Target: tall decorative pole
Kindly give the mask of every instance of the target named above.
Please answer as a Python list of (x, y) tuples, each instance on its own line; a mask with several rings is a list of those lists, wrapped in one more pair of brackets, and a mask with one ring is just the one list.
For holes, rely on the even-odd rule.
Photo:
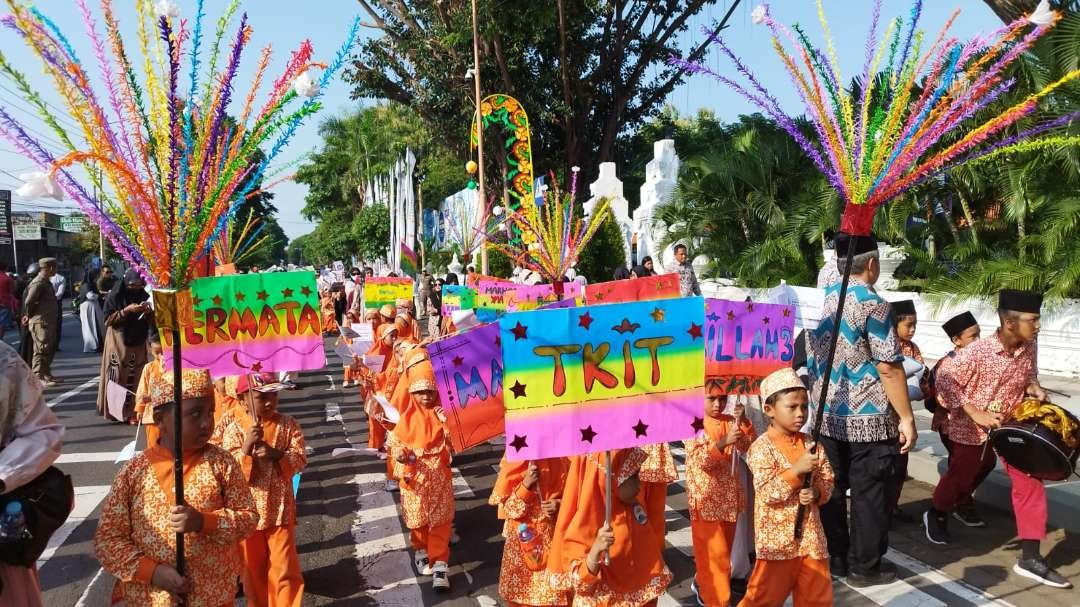
[[(483, 126), (481, 108), (480, 73), (478, 34), (478, 17), (477, 0), (471, 0), (474, 62), (473, 70), (474, 94), (476, 109), (476, 118), (475, 123), (477, 142), (477, 180), (478, 210), (481, 214), (485, 213), (486, 206), (485, 185), (485, 172), (483, 154)], [(488, 256), (486, 234), (480, 246), (481, 258), (481, 274), (488, 275)], [(483, 225), (487, 218), (482, 216), (477, 225)]]

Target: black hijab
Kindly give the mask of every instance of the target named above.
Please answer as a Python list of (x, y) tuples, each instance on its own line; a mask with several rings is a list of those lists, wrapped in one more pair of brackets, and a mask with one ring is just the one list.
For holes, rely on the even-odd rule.
[[(142, 303), (148, 300), (150, 296), (144, 289), (129, 290), (128, 285), (136, 282), (140, 283), (144, 282), (141, 276), (133, 269), (128, 269), (122, 279), (117, 282), (106, 296), (104, 304), (104, 314), (106, 318), (121, 311), (129, 305)], [(126, 346), (138, 346), (146, 343), (149, 335), (151, 318), (146, 315), (141, 318), (135, 317), (124, 318), (118, 325), (123, 335), (123, 341)]]
[(625, 266), (621, 266), (615, 270), (613, 276), (614, 280), (624, 280), (630, 278), (630, 272)]

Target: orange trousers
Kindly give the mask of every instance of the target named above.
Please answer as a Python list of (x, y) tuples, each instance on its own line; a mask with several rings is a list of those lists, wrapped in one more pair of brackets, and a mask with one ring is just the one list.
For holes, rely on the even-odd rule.
[(385, 448), (387, 431), (383, 425), (369, 416), (368, 420), (369, 430), (369, 448), (371, 449), (380, 450)]
[(730, 549), (734, 539), (736, 528), (736, 522), (692, 520), (691, 526), (693, 550), (696, 567), (696, 581), (700, 596), (706, 607), (728, 607), (730, 598)]
[(824, 559), (814, 559), (806, 557), (784, 560), (757, 560), (740, 607), (772, 607), (782, 605), (790, 593), (793, 598), (793, 607), (827, 607), (833, 605), (833, 593), (828, 561)]
[(304, 583), (295, 543), (295, 525), (285, 525), (257, 531), (239, 544), (244, 567), (242, 577), (244, 594), (250, 607), (301, 607), (304, 590)]
[(410, 530), (410, 540), (414, 550), (426, 550), (430, 562), (433, 566), (436, 562), (444, 562), (448, 563), (450, 555), (449, 542), (452, 532), (452, 521), (436, 526), (426, 526)]
[(661, 483), (643, 482), (641, 492), (642, 504), (648, 516), (648, 523), (657, 538), (657, 544), (662, 554), (665, 546), (666, 526), (666, 509), (667, 483)]

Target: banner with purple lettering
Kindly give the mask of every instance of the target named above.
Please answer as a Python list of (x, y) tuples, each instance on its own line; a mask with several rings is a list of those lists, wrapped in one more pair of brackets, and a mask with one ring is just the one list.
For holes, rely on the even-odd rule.
[(726, 394), (757, 394), (762, 379), (772, 372), (790, 364), (794, 354), (794, 332), (795, 310), (793, 306), (707, 298), (705, 324), (705, 373), (708, 378), (722, 380)]
[(445, 413), (453, 450), (459, 452), (482, 443), (504, 432), (504, 414), (502, 380), (503, 368), (499, 324), (490, 324), (434, 342), (427, 347), (435, 373), (442, 407)]
[(507, 312), (507, 300), (506, 293), (519, 286), (511, 282), (499, 280), (479, 280), (477, 289), (475, 312), (478, 320), (482, 322), (493, 322)]

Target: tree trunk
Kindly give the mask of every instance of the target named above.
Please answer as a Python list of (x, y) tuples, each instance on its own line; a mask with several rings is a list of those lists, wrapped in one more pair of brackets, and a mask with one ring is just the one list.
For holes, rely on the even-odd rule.
[(1038, 0), (983, 0), (1004, 23), (1010, 23), (1014, 21), (1018, 18), (1032, 12), (1038, 3)]
[(960, 202), (961, 208), (965, 218), (969, 226), (969, 229), (972, 240), (977, 246), (978, 242), (978, 236), (974, 218), (969, 205), (964, 195), (958, 193), (958, 198)]

